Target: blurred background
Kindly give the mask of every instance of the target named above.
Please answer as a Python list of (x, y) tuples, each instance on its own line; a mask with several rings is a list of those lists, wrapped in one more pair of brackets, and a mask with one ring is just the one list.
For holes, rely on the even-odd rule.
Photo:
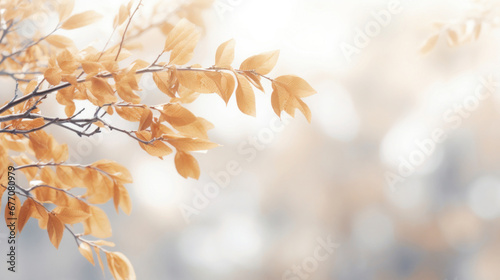
[[(105, 206), (113, 228), (112, 242), (131, 260), (139, 279), (212, 280), (232, 279), (249, 280), (261, 279), (412, 280), (500, 280), (500, 162), (499, 95), (495, 84), (483, 82), (499, 77), (498, 50), (500, 46), (496, 1), (448, 0), (395, 1), (387, 0), (324, 1), (316, 0), (217, 0), (197, 17), (206, 27), (192, 62), (208, 67), (214, 64), (215, 52), (220, 43), (236, 38), (236, 66), (248, 56), (275, 49), (282, 50), (277, 66), (270, 76), (294, 74), (306, 79), (319, 93), (303, 100), (311, 107), (313, 116), (311, 125), (298, 113), (296, 119), (284, 118), (281, 123), (270, 106), (270, 85), (266, 85), (266, 94), (257, 93), (257, 118), (240, 114), (233, 98), (227, 107), (221, 99), (213, 95), (205, 95), (186, 107), (216, 125), (209, 134), (211, 139), (222, 146), (205, 153), (196, 153), (202, 172), (200, 180), (185, 180), (176, 172), (172, 156), (161, 160), (149, 156), (134, 142), (124, 136), (108, 133), (86, 139), (52, 128), (57, 141), (69, 144), (72, 160), (87, 164), (103, 158), (115, 160), (129, 168), (135, 181), (128, 186), (133, 204), (132, 215), (117, 215), (111, 204)], [(54, 248), (36, 222), (29, 221), (19, 241), (19, 271), (14, 277), (1, 268), (0, 279), (111, 279), (110, 274), (92, 266), (80, 255), (71, 236), (66, 234), (59, 249)], [(104, 15), (104, 19), (77, 32), (60, 32), (74, 39), (80, 48), (91, 44), (100, 50), (112, 31), (112, 21), (122, 1), (77, 1), (76, 12), (93, 9)], [(479, 39), (449, 47), (445, 32), (431, 51), (424, 55), (419, 50), (425, 40), (444, 28), (458, 28), (465, 34), (480, 23), (481, 31)], [(138, 38), (144, 48), (134, 51), (134, 56), (152, 62), (164, 45), (164, 37), (157, 29)], [(219, 193), (205, 201), (200, 197), (206, 186), (227, 170), (227, 164), (238, 166), (236, 175), (230, 175)], [(143, 76), (143, 102), (150, 104), (165, 102), (167, 97), (152, 86), (151, 77)], [(156, 1), (145, 0), (136, 20), (149, 20)], [(182, 209), (204, 201), (206, 205), (185, 219)], [(14, 85), (6, 79), (1, 81), (5, 93), (2, 99), (9, 99)], [(46, 102), (47, 110), (63, 115), (63, 109)], [(175, 9), (180, 2), (161, 1)], [(326, 242), (335, 242), (335, 247), (320, 247)], [(436, 132), (444, 141), (434, 141)], [(111, 42), (120, 42), (118, 33)]]

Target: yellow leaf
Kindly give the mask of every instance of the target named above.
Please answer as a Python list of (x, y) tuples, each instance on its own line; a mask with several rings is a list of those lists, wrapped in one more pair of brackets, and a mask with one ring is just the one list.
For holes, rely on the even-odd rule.
[(130, 86), (129, 84), (120, 82), (116, 86), (117, 92), (120, 97), (125, 101), (135, 104), (139, 104), (141, 100), (140, 97), (136, 94), (134, 92)]
[(175, 91), (173, 91), (172, 86), (175, 81), (173, 76), (172, 74), (171, 76), (169, 72), (157, 72), (153, 73), (153, 79), (155, 83), (162, 92), (173, 98), (175, 97)]
[[(162, 157), (167, 155), (171, 153), (172, 151), (173, 150), (164, 143), (159, 140), (154, 141), (154, 142), (147, 144), (140, 142), (139, 143), (139, 144), (143, 150), (145, 150), (148, 154), (162, 158)], [(136, 131), (136, 136), (140, 139), (144, 141), (149, 141), (153, 139), (152, 134), (148, 131)]]
[(244, 113), (251, 116), (256, 116), (256, 112), (255, 97), (253, 90), (249, 82), (241, 75), (237, 73), (238, 86), (236, 90), (236, 96), (238, 108)]
[(95, 252), (96, 252), (96, 253), (100, 267), (103, 272), (103, 276), (104, 274), (104, 268), (102, 260), (100, 255), (100, 251), (98, 247), (93, 247)]
[(197, 120), (196, 116), (190, 112), (190, 111), (178, 104), (165, 104), (161, 113), (161, 118), (165, 120), (171, 124), (175, 126), (180, 126), (187, 125)]
[(136, 275), (134, 270), (130, 262), (126, 256), (119, 252), (106, 252), (107, 263), (111, 273), (115, 279), (120, 280), (136, 280)]
[(27, 222), (31, 216), (33, 211), (34, 211), (33, 203), (31, 199), (26, 199), (21, 208), (20, 213), (19, 211), (18, 223), (17, 227), (19, 232), (21, 232)]
[(128, 215), (130, 215), (132, 207), (130, 197), (128, 193), (128, 192), (123, 185), (119, 184), (115, 184), (114, 187), (114, 205), (117, 212), (118, 213), (119, 212), (118, 207), (119, 207)]
[(175, 46), (170, 55), (170, 59), (169, 64), (172, 65), (182, 65), (188, 63), (192, 59), (194, 52), (196, 46), (201, 35), (199, 31), (196, 30), (195, 32), (189, 35), (186, 39)]
[(311, 121), (311, 113), (309, 107), (299, 98), (309, 96), (317, 92), (305, 81), (300, 77), (289, 75), (276, 78), (273, 82), (273, 92), (271, 98), (271, 102), (274, 110), (279, 117), (281, 111), (285, 110), (289, 115), (294, 116), (294, 111), (298, 108), (302, 112), (309, 122)]
[(219, 67), (228, 68), (230, 68), (232, 63), (234, 59), (234, 55), (235, 41), (236, 40), (232, 39), (220, 45), (217, 50), (216, 55), (216, 60), (215, 65)]
[(117, 97), (113, 95), (113, 89), (109, 84), (108, 82), (101, 78), (92, 77), (91, 80), (91, 91), (93, 95), (97, 98), (101, 98), (99, 100), (104, 103), (109, 103), (117, 101)]
[(208, 139), (207, 131), (213, 128), (214, 127), (211, 123), (204, 119), (198, 116), (197, 121), (184, 126), (177, 126), (174, 128), (183, 134), (183, 135), (191, 137), (196, 138)]
[(252, 85), (261, 91), (264, 92), (264, 89), (260, 81), (260, 76), (257, 75), (251, 72), (244, 72), (243, 74)]
[(47, 81), (52, 85), (57, 85), (61, 82), (62, 78), (61, 74), (61, 70), (60, 70), (56, 68), (47, 68), (44, 73), (44, 76)]
[[(34, 200), (32, 204), (34, 207), (34, 209), (32, 213), (32, 217), (39, 220), (44, 221), (43, 223), (46, 223), (48, 219), (48, 214), (46, 209), (41, 205), (35, 201)], [(28, 200), (31, 200), (31, 198), (28, 198)]]
[(188, 153), (183, 152), (178, 150), (175, 156), (175, 162), (176, 168), (178, 172), (182, 177), (186, 178), (190, 177), (196, 179), (198, 179), (200, 175), (200, 171), (198, 163), (194, 157)]
[(291, 75), (285, 75), (279, 77), (274, 80), (275, 83), (279, 83), (281, 87), (282, 86), (286, 88), (289, 93), (296, 97), (301, 98), (307, 97), (317, 93), (305, 80), (297, 76)]
[(139, 127), (139, 131), (145, 130), (151, 126), (153, 119), (153, 115), (150, 109), (146, 108), (143, 113), (140, 120)]
[(74, 44), (72, 40), (67, 37), (60, 35), (51, 35), (45, 38), (45, 40), (50, 44), (58, 48), (68, 48), (74, 46)]
[(64, 230), (64, 225), (54, 214), (50, 213), (48, 215), (47, 231), (51, 242), (57, 249), (62, 239)]
[(219, 146), (219, 145), (204, 139), (181, 138), (176, 138), (178, 139), (169, 139), (168, 142), (178, 150), (180, 150), (186, 152), (208, 150)]
[(92, 251), (90, 245), (86, 244), (88, 243), (81, 242), (79, 246), (79, 251), (92, 265), (96, 265), (95, 264)]
[(109, 160), (100, 160), (98, 161), (93, 163), (91, 166), (99, 169), (105, 172), (112, 177), (117, 180), (123, 183), (132, 183), (133, 181), (132, 176), (128, 170), (123, 166), (121, 165), (116, 162)]
[(177, 77), (180, 84), (185, 87), (199, 93), (211, 93), (218, 92), (219, 88), (214, 80), (215, 75), (220, 78), (220, 74), (216, 73), (207, 72), (201, 71), (196, 71), (177, 71)]
[(82, 210), (78, 209), (74, 209), (66, 207), (56, 207), (53, 211), (53, 212), (59, 219), (59, 220), (65, 224), (76, 224), (81, 222), (87, 219), (90, 215), (90, 213), (88, 213)]
[(82, 62), (82, 67), (85, 73), (91, 75), (99, 73), (103, 67), (100, 63), (96, 62), (84, 61), (86, 62)]
[(191, 23), (187, 20), (185, 19), (181, 19), (170, 32), (165, 42), (164, 49), (165, 52), (173, 50), (176, 45), (183, 41), (196, 31), (196, 29), (195, 25)]
[(90, 24), (98, 20), (102, 17), (101, 15), (94, 11), (90, 10), (91, 11), (87, 11), (77, 14), (76, 14), (67, 19), (61, 26), (62, 29), (74, 29), (82, 27)]
[(191, 23), (187, 20), (183, 18), (177, 24), (170, 32), (165, 43), (164, 52), (171, 51), (169, 64), (183, 65), (191, 60), (193, 53), (200, 36), (200, 32), (197, 30), (195, 25)]
[(254, 70), (257, 74), (265, 75), (269, 73), (273, 69), (277, 62), (279, 55), (279, 50), (267, 52), (247, 58), (240, 66), (240, 70)]
[(112, 236), (112, 230), (109, 221), (105, 212), (99, 208), (95, 206), (90, 206), (90, 210), (91, 216), (84, 221), (83, 220), (84, 230), (85, 235), (89, 234), (99, 238), (106, 238)]
[(132, 122), (136, 122), (140, 121), (142, 115), (145, 109), (146, 108), (138, 107), (116, 106), (115, 108), (118, 115), (124, 119)]
[(57, 56), (57, 63), (63, 72), (70, 74), (72, 74), (80, 65), (77, 61), (77, 59), (71, 52), (66, 49), (64, 51), (60, 52)]

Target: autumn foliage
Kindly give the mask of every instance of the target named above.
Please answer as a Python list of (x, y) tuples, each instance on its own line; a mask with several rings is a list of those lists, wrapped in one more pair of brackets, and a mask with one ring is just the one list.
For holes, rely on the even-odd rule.
[[(45, 5), (48, 1), (19, 1), (1, 1), (2, 16), (0, 74), (15, 81), (16, 93), (10, 93), (12, 99), (0, 107), (0, 198), (7, 188), (9, 166), (27, 178), (28, 186), (16, 185), (15, 198), (19, 234), (31, 217), (38, 220), (39, 227), (47, 231), (50, 241), (57, 249), (65, 231), (74, 237), (81, 254), (92, 264), (98, 263), (104, 271), (102, 255), (106, 257), (107, 266), (115, 279), (135, 279), (135, 273), (128, 259), (121, 253), (105, 249), (114, 246), (112, 242), (100, 240), (111, 237), (112, 231), (106, 213), (98, 206), (113, 200), (115, 208), (129, 214), (132, 208), (130, 198), (125, 185), (133, 182), (129, 171), (118, 163), (104, 159), (90, 164), (68, 163), (68, 146), (60, 143), (44, 129), (51, 126), (70, 131), (81, 137), (87, 137), (108, 130), (125, 135), (151, 156), (162, 158), (174, 153), (175, 165), (180, 176), (198, 179), (201, 171), (192, 152), (211, 149), (218, 145), (208, 139), (207, 132), (214, 126), (208, 121), (195, 115), (182, 105), (196, 100), (200, 94), (216, 94), (227, 104), (234, 94), (238, 108), (246, 115), (256, 116), (255, 90), (264, 92), (263, 82), (272, 83), (271, 107), (278, 116), (284, 111), (292, 116), (298, 108), (310, 122), (311, 112), (302, 99), (316, 92), (304, 79), (291, 75), (274, 78), (267, 76), (278, 61), (279, 51), (272, 51), (249, 57), (237, 68), (232, 67), (235, 54), (235, 40), (230, 40), (221, 44), (215, 53), (214, 66), (188, 65), (201, 35), (199, 13), (209, 6), (211, 1), (194, 1), (179, 7), (175, 10), (178, 20), (171, 22), (134, 23), (133, 19), (143, 3), (130, 1), (127, 5), (122, 5), (115, 16), (113, 33), (119, 34), (121, 39), (117, 45), (107, 45), (101, 50), (90, 47), (77, 49), (72, 40), (58, 33), (59, 29), (69, 30), (78, 29), (98, 21), (102, 17), (92, 10), (73, 15), (73, 1), (58, 1), (53, 5)], [(159, 28), (166, 36), (163, 50), (154, 61), (135, 60), (126, 63), (138, 44), (134, 40), (152, 28)], [(39, 11), (56, 15), (58, 19), (56, 27), (49, 33), (25, 37), (15, 28)], [(151, 75), (158, 89), (165, 94), (165, 104), (141, 104), (139, 81), (143, 75)], [(55, 98), (64, 109), (66, 116), (55, 116), (49, 112), (42, 112), (40, 106), (46, 98)], [(115, 114), (129, 122), (137, 123), (135, 131), (120, 128), (102, 117)], [(82, 224), (84, 231), (79, 233), (74, 232), (73, 224)], [(92, 117), (80, 117), (83, 110), (92, 112)], [(84, 108), (77, 108), (75, 100), (85, 102)]]

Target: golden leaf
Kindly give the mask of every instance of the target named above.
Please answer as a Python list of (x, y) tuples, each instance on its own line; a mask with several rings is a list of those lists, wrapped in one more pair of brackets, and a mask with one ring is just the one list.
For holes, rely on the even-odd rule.
[(196, 121), (184, 126), (177, 126), (174, 128), (183, 134), (183, 135), (193, 137), (193, 138), (197, 138), (208, 139), (207, 131), (213, 128), (214, 127), (211, 123), (204, 119), (198, 116), (197, 121)]
[(61, 35), (54, 35), (56, 34), (46, 37), (45, 39), (48, 43), (58, 48), (66, 48), (73, 47), (74, 45), (73, 41), (69, 38)]
[(100, 72), (103, 67), (100, 63), (97, 62), (85, 61), (83, 62), (82, 63), (82, 68), (86, 74), (90, 75), (94, 75)]
[[(164, 143), (158, 140), (154, 141), (154, 142), (147, 144), (140, 142), (139, 143), (140, 147), (148, 153), (148, 154), (162, 158), (162, 157), (172, 153), (172, 149), (169, 147)], [(144, 141), (151, 141), (153, 138), (151, 132), (147, 131), (137, 131), (135, 133), (138, 138)]]
[(287, 75), (276, 78), (273, 82), (273, 92), (271, 98), (271, 102), (274, 110), (279, 117), (281, 113), (284, 110), (293, 117), (295, 109), (298, 108), (302, 112), (309, 122), (311, 121), (311, 113), (308, 107), (300, 98), (309, 96), (316, 93), (316, 92), (306, 81), (299, 77), (291, 75)]
[(175, 80), (174, 81), (174, 77), (172, 74), (171, 76), (169, 72), (156, 72), (152, 75), (155, 83), (160, 90), (161, 91), (169, 96), (173, 98), (175, 97), (175, 91), (172, 90), (172, 86)]
[(244, 72), (243, 74), (252, 85), (261, 91), (264, 92), (264, 89), (260, 81), (261, 77), (251, 72)]
[(98, 261), (99, 264), (102, 271), (103, 271), (103, 276), (104, 274), (104, 268), (102, 260), (100, 255), (100, 251), (98, 247), (93, 247), (95, 252), (96, 252), (97, 257)]
[(239, 74), (236, 74), (238, 82), (238, 85), (236, 90), (236, 94), (237, 104), (240, 111), (248, 115), (256, 117), (256, 113), (255, 96), (253, 90), (250, 84), (245, 77)]
[(96, 265), (95, 264), (92, 251), (90, 245), (86, 244), (88, 243), (81, 242), (78, 249), (79, 249), (79, 251), (92, 265)]
[(125, 101), (135, 104), (136, 104), (140, 103), (141, 99), (137, 94), (136, 95), (130, 86), (131, 85), (122, 82), (118, 83), (117, 83), (116, 87), (118, 95)]
[(81, 222), (87, 219), (90, 215), (90, 213), (88, 213), (82, 210), (65, 207), (56, 207), (53, 211), (53, 212), (59, 219), (59, 220), (65, 224), (76, 224)]
[(123, 185), (119, 184), (114, 184), (114, 205), (117, 212), (118, 213), (119, 212), (118, 207), (119, 207), (128, 215), (130, 215), (132, 208), (130, 197), (128, 193), (128, 192)]
[(128, 170), (123, 166), (119, 164), (116, 162), (109, 160), (99, 160), (99, 161), (92, 163), (91, 166), (99, 169), (105, 172), (116, 180), (117, 180), (123, 183), (132, 183), (133, 181), (132, 176)]
[(228, 68), (230, 68), (232, 63), (234, 59), (234, 55), (235, 41), (236, 40), (232, 39), (228, 41), (227, 41), (219, 46), (216, 53), (216, 60), (215, 65), (219, 67)]
[(161, 119), (166, 121), (175, 126), (180, 126), (187, 125), (197, 120), (196, 116), (190, 112), (190, 111), (178, 104), (165, 104), (161, 113)]
[(48, 212), (48, 216), (47, 231), (51, 242), (56, 248), (57, 249), (62, 239), (64, 230), (64, 224), (53, 214)]
[(279, 50), (267, 52), (247, 58), (240, 66), (240, 70), (253, 70), (257, 73), (262, 75), (266, 75), (273, 69), (276, 64), (279, 57)]
[(61, 70), (60, 70), (56, 68), (47, 68), (44, 73), (44, 78), (52, 85), (57, 85), (61, 82), (62, 78), (61, 74)]
[(146, 108), (145, 109), (141, 117), (139, 124), (139, 131), (145, 130), (151, 126), (153, 119), (153, 115), (150, 109)]
[(140, 121), (142, 115), (145, 109), (146, 108), (140, 107), (134, 107), (120, 106), (116, 106), (115, 108), (118, 115), (124, 119), (132, 122), (136, 122)]
[(185, 19), (181, 19), (174, 28), (170, 32), (165, 43), (164, 51), (171, 51), (169, 64), (173, 64), (180, 65), (186, 64), (192, 58), (194, 49), (195, 48), (200, 36), (200, 32), (196, 28), (196, 26)]
[(31, 216), (34, 209), (33, 203), (31, 199), (26, 199), (21, 208), (21, 209), (19, 213), (18, 222), (17, 228), (20, 233)]
[(82, 27), (90, 24), (98, 20), (102, 17), (101, 15), (94, 11), (90, 10), (91, 11), (86, 11), (72, 16), (66, 20), (64, 22), (61, 26), (62, 29), (74, 29)]
[(115, 279), (120, 280), (135, 280), (136, 276), (135, 272), (130, 262), (126, 256), (119, 252), (106, 252), (107, 263), (111, 273)]
[(95, 206), (90, 206), (91, 216), (84, 221), (83, 220), (84, 230), (84, 234), (87, 235), (89, 234), (99, 238), (106, 238), (112, 236), (112, 230), (109, 221), (105, 212), (99, 208)]
[(194, 157), (188, 153), (183, 152), (178, 150), (175, 156), (175, 165), (178, 172), (182, 177), (186, 178), (190, 177), (196, 179), (198, 179), (200, 175), (200, 171), (198, 163)]
[(180, 150), (186, 152), (208, 150), (219, 146), (219, 145), (204, 139), (181, 138), (176, 138), (178, 139), (169, 139), (168, 142), (178, 150)]

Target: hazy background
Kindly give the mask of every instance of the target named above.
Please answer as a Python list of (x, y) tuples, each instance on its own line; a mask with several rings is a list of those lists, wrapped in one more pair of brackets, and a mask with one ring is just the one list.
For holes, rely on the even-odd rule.
[[(311, 125), (299, 113), (278, 132), (271, 130), (276, 119), (270, 104), (270, 88), (266, 94), (257, 93), (257, 119), (238, 112), (234, 99), (226, 106), (216, 95), (206, 95), (188, 106), (195, 114), (206, 118), (215, 125), (209, 137), (223, 146), (197, 155), (202, 172), (200, 181), (186, 180), (176, 173), (172, 155), (163, 161), (149, 156), (132, 140), (122, 135), (106, 134), (89, 139), (81, 139), (55, 128), (51, 130), (59, 141), (68, 143), (81, 162), (87, 164), (102, 158), (114, 159), (129, 168), (136, 182), (129, 186), (134, 207), (131, 216), (117, 215), (111, 204), (105, 207), (113, 228), (113, 242), (133, 263), (138, 279), (212, 280), (299, 279), (282, 277), (287, 270), (313, 255), (319, 238), (330, 236), (340, 246), (304, 279), (373, 280), (411, 279), (468, 280), (500, 280), (500, 153), (499, 104), (498, 92), (478, 104), (457, 127), (451, 127), (442, 115), (462, 103), (481, 85), (481, 77), (499, 74), (498, 53), (500, 32), (486, 26), (477, 41), (451, 48), (441, 38), (434, 50), (425, 56), (418, 53), (422, 42), (432, 34), (434, 21), (458, 21), (474, 13), (476, 0), (400, 1), (402, 10), (358, 53), (347, 59), (339, 48), (343, 42), (353, 45), (356, 28), (364, 29), (373, 18), (372, 13), (385, 9), (390, 1), (371, 1), (270, 0), (236, 1), (216, 0), (231, 8), (223, 13), (212, 7), (203, 13), (206, 29), (192, 61), (207, 67), (213, 65), (216, 47), (231, 38), (236, 38), (236, 66), (248, 56), (270, 50), (281, 49), (280, 60), (270, 76), (293, 74), (304, 77), (319, 93), (304, 100), (314, 113)], [(19, 242), (19, 272), (14, 277), (1, 268), (0, 279), (112, 279), (108, 271), (104, 277), (98, 266), (93, 267), (79, 254), (72, 237), (66, 234), (58, 251), (51, 244), (46, 234), (32, 219), (25, 228)], [(101, 49), (112, 30), (111, 22), (121, 1), (77, 1), (77, 12), (93, 8), (107, 17), (100, 22), (77, 31), (60, 33), (72, 36), (80, 47), (91, 44)], [(211, 181), (210, 173), (223, 171), (229, 161), (239, 162), (242, 172), (231, 178), (230, 184), (187, 224), (178, 208), (183, 204), (191, 205), (196, 193)], [(385, 178), (386, 172), (398, 173), (398, 164), (418, 148), (414, 143), (430, 137), (436, 127), (446, 131), (447, 138), (411, 175), (391, 189)], [(135, 55), (151, 62), (164, 45), (164, 38), (157, 30), (140, 38), (145, 47)], [(250, 155), (238, 151), (238, 147), (249, 148), (248, 137), (265, 137), (266, 142), (250, 161)], [(154, 89), (144, 91), (144, 102), (151, 104), (165, 102), (165, 95)], [(9, 80), (3, 80), (4, 99), (10, 98), (12, 85)], [(146, 17), (154, 1), (145, 0), (142, 11)]]

